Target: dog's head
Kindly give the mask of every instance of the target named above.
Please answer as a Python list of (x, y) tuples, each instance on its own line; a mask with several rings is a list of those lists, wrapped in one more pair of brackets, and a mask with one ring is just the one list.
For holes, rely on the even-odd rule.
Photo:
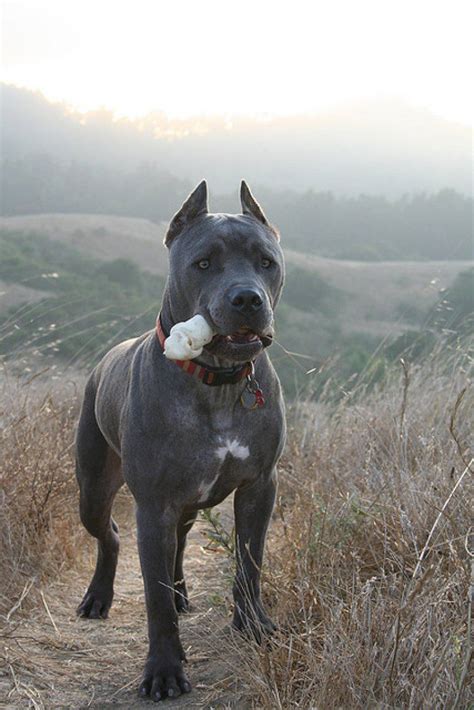
[(197, 186), (171, 221), (164, 242), (169, 249), (170, 267), (167, 294), (174, 323), (184, 321), (196, 314), (202, 315), (217, 333), (205, 350), (220, 358), (239, 362), (254, 359), (264, 347), (270, 344), (273, 336), (273, 313), (282, 289), (284, 278), (284, 263), (277, 230), (269, 224), (261, 208), (254, 198), (245, 182), (241, 183), (241, 196), (242, 214), (236, 215), (208, 213), (207, 185), (204, 180)]

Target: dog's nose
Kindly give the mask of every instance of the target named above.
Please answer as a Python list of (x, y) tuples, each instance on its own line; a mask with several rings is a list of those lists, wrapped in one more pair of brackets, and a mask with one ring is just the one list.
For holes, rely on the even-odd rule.
[(236, 287), (231, 289), (228, 295), (231, 305), (240, 312), (245, 313), (252, 313), (257, 311), (263, 306), (263, 299), (260, 293), (256, 289), (248, 288)]

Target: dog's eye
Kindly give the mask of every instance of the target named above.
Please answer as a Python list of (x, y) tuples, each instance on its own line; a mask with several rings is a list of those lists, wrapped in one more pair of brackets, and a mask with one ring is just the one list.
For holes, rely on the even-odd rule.
[(263, 257), (261, 260), (261, 266), (266, 269), (270, 267), (272, 263), (270, 259), (268, 258)]
[(203, 259), (198, 262), (198, 267), (203, 270), (208, 269), (210, 265), (210, 261), (207, 259)]

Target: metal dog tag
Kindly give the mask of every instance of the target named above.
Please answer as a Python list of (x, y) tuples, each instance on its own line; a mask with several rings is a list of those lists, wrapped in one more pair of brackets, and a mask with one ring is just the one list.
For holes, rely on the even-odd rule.
[(242, 393), (240, 400), (243, 407), (250, 410), (256, 409), (258, 405), (256, 399), (255, 394), (246, 387)]
[(258, 382), (255, 377), (253, 363), (252, 364), (252, 370), (251, 374), (247, 375), (247, 382), (244, 391), (242, 392), (240, 400), (243, 407), (250, 410), (263, 407), (265, 403), (265, 401), (262, 390), (261, 390)]

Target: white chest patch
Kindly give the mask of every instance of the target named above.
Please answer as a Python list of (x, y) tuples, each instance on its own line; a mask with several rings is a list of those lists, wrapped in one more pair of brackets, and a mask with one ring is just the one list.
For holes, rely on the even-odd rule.
[(231, 439), (226, 439), (224, 444), (220, 445), (216, 450), (216, 454), (219, 459), (223, 462), (226, 457), (229, 454), (235, 458), (242, 460), (248, 459), (249, 455), (249, 447), (241, 445), (237, 439), (229, 440)]

